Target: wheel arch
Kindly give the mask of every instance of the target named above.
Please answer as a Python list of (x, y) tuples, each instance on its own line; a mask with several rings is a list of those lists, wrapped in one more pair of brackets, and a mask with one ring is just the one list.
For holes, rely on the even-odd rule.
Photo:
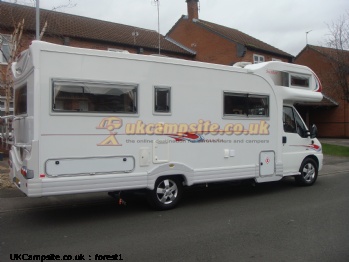
[(161, 178), (168, 178), (177, 179), (185, 184), (184, 185), (188, 184), (187, 183), (187, 179), (185, 175), (183, 174), (173, 174), (171, 175), (164, 175), (158, 176), (156, 180), (155, 181), (154, 186), (156, 182)]
[(194, 171), (189, 167), (185, 165), (178, 163), (168, 163), (157, 167), (152, 170), (148, 173), (147, 184), (147, 189), (153, 190), (156, 182), (160, 177), (170, 177), (174, 178), (175, 177), (179, 179), (184, 183), (182, 184), (189, 186), (193, 184), (192, 177), (192, 175)]
[(308, 159), (313, 159), (315, 162), (317, 166), (317, 169), (319, 169), (319, 160), (317, 156), (313, 155), (309, 155), (307, 156), (303, 159), (302, 164), (306, 159), (310, 158)]

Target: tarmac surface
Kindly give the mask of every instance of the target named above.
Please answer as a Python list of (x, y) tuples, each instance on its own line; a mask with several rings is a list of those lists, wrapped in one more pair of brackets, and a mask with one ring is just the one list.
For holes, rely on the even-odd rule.
[[(319, 173), (320, 177), (322, 175), (328, 175), (338, 173), (343, 173), (347, 172), (349, 175), (349, 157), (340, 157), (334, 156), (324, 155), (324, 164), (323, 168)], [(321, 143), (331, 144), (336, 145), (345, 146), (349, 147), (349, 139), (342, 139), (326, 138), (323, 138), (319, 139)]]
[[(324, 155), (324, 168), (320, 171), (317, 186), (308, 188), (295, 187), (292, 179), (277, 184), (267, 183), (256, 186), (227, 188), (191, 189), (178, 210), (165, 212), (149, 212), (143, 200), (130, 202), (126, 208), (118, 206), (116, 201), (103, 193), (96, 193), (29, 198), (16, 188), (0, 188), (0, 252), (1, 262), (9, 258), (9, 254), (47, 254), (74, 255), (78, 253), (90, 258), (97, 254), (122, 254), (126, 261), (209, 261), (214, 260), (231, 261), (233, 257), (241, 261), (348, 261), (349, 239), (347, 234), (349, 217), (348, 196), (349, 157), (339, 157)], [(8, 177), (8, 164), (6, 158), (0, 164), (0, 178)], [(320, 142), (345, 145), (349, 145), (349, 140), (322, 140)]]
[(328, 138), (319, 138), (320, 142), (323, 143), (337, 145), (341, 146), (345, 146), (349, 147), (349, 139), (344, 139)]

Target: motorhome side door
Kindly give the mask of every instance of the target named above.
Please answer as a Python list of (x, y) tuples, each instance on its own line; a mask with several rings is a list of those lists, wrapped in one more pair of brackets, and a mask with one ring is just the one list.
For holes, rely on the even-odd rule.
[(283, 148), (283, 171), (285, 175), (292, 173), (297, 173), (304, 158), (308, 152), (307, 153), (308, 148), (311, 143), (311, 139), (309, 137), (307, 128), (302, 119), (294, 107), (290, 106), (283, 106), (283, 134), (282, 138)]

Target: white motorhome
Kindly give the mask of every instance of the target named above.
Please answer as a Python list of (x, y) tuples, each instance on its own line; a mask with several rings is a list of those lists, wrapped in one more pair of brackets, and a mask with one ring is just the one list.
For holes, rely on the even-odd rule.
[(68, 47), (33, 40), (29, 49), (23, 52), (17, 62), (12, 65), (15, 80), (14, 91), (13, 144), (10, 153), (11, 177), (20, 190), (30, 197), (34, 197), (94, 192), (116, 192), (130, 190), (146, 189), (149, 202), (158, 209), (172, 209), (182, 196), (184, 186), (206, 183), (247, 179), (253, 179), (257, 182), (277, 181), (287, 176), (294, 176), (298, 184), (311, 186), (316, 180), (323, 161), (321, 144), (316, 138), (316, 128), (308, 129), (293, 105), (296, 101), (313, 102), (322, 101), (321, 84), (315, 74), (307, 67), (279, 62), (268, 62), (258, 64), (227, 66), (189, 61), (165, 57), (121, 53)]

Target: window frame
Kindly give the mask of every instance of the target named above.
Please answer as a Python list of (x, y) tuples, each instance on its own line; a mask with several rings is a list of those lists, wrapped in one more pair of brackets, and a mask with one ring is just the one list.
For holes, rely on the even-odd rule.
[[(94, 81), (82, 80), (59, 79), (55, 78), (56, 79), (51, 79), (51, 87), (50, 110), (50, 114), (55, 115), (82, 115), (86, 116), (107, 115), (113, 115), (117, 114), (118, 115), (136, 117), (134, 116), (139, 116), (139, 85), (135, 83), (113, 82)], [(134, 97), (133, 101), (135, 109), (135, 112), (107, 111), (96, 111), (68, 110), (64, 110), (55, 109), (55, 83), (60, 83), (67, 86), (73, 86), (85, 88), (87, 87), (92, 89), (100, 87), (101, 88), (111, 88), (115, 87), (116, 88), (120, 87), (124, 88), (128, 88), (133, 91)], [(99, 94), (97, 93), (91, 92), (91, 94)]]
[[(304, 121), (301, 117), (298, 112), (294, 107), (290, 106), (283, 106), (283, 129), (284, 133), (291, 134), (296, 134), (300, 136), (302, 138), (307, 138), (308, 136), (309, 130), (307, 126), (304, 122)], [(291, 110), (292, 114), (292, 119), (294, 126), (292, 131), (286, 131), (286, 122), (284, 118), (285, 112), (285, 108), (287, 108)], [(300, 133), (302, 132), (303, 134)]]
[[(301, 74), (289, 73), (289, 87), (295, 88), (308, 89), (311, 87), (311, 75), (303, 74)], [(297, 82), (297, 80), (302, 81), (306, 80), (308, 83), (308, 85), (302, 85), (292, 84), (294, 78)]]
[[(0, 57), (0, 64), (4, 64), (4, 65), (8, 64), (8, 60), (10, 57), (11, 55), (12, 35), (6, 34), (0, 34), (1, 41), (0, 48), (1, 46)], [(9, 57), (7, 58), (4, 56), (3, 49), (4, 46), (7, 46), (9, 54), (8, 52), (8, 55)]]
[[(156, 85), (154, 85), (153, 88), (153, 105), (152, 103), (153, 111), (153, 115), (172, 115), (172, 88), (168, 86)], [(168, 92), (168, 107), (169, 107), (168, 111), (157, 111), (156, 109), (157, 103), (157, 99), (156, 94), (157, 90), (167, 90)]]
[[(20, 86), (14, 90), (14, 106), (13, 111), (15, 116), (27, 116), (28, 114), (28, 88), (27, 83), (24, 83), (24, 84)], [(20, 94), (22, 96), (24, 93), (25, 99), (21, 100), (19, 98)], [(23, 108), (21, 107), (25, 107), (25, 110), (20, 110), (20, 112), (18, 112), (19, 108)], [(23, 93), (20, 92), (24, 89), (26, 91)], [(24, 102), (24, 106), (20, 104), (22, 103), (20, 102)]]
[(127, 53), (128, 55), (129, 51), (128, 50), (122, 49), (112, 48), (108, 48), (107, 51), (118, 53)]
[[(258, 118), (258, 119), (262, 118), (266, 119), (270, 118), (270, 95), (268, 94), (254, 93), (246, 93), (236, 92), (227, 90), (223, 90), (223, 98), (222, 115), (224, 119), (243, 118), (249, 119)], [(226, 99), (226, 94), (229, 94), (229, 96), (234, 96), (244, 98), (246, 98), (244, 112), (246, 113), (240, 114), (227, 114), (225, 111), (226, 103), (225, 105)], [(250, 107), (251, 102), (250, 104), (249, 98), (258, 98), (267, 99), (266, 112), (265, 110), (266, 113), (262, 115), (251, 114), (249, 113), (252, 109), (256, 109)]]
[[(257, 54), (253, 54), (253, 64), (256, 64), (261, 63), (266, 61), (265, 58), (265, 56)], [(257, 57), (257, 63), (256, 61), (255, 57), (256, 59)], [(262, 61), (261, 59), (262, 57)]]

